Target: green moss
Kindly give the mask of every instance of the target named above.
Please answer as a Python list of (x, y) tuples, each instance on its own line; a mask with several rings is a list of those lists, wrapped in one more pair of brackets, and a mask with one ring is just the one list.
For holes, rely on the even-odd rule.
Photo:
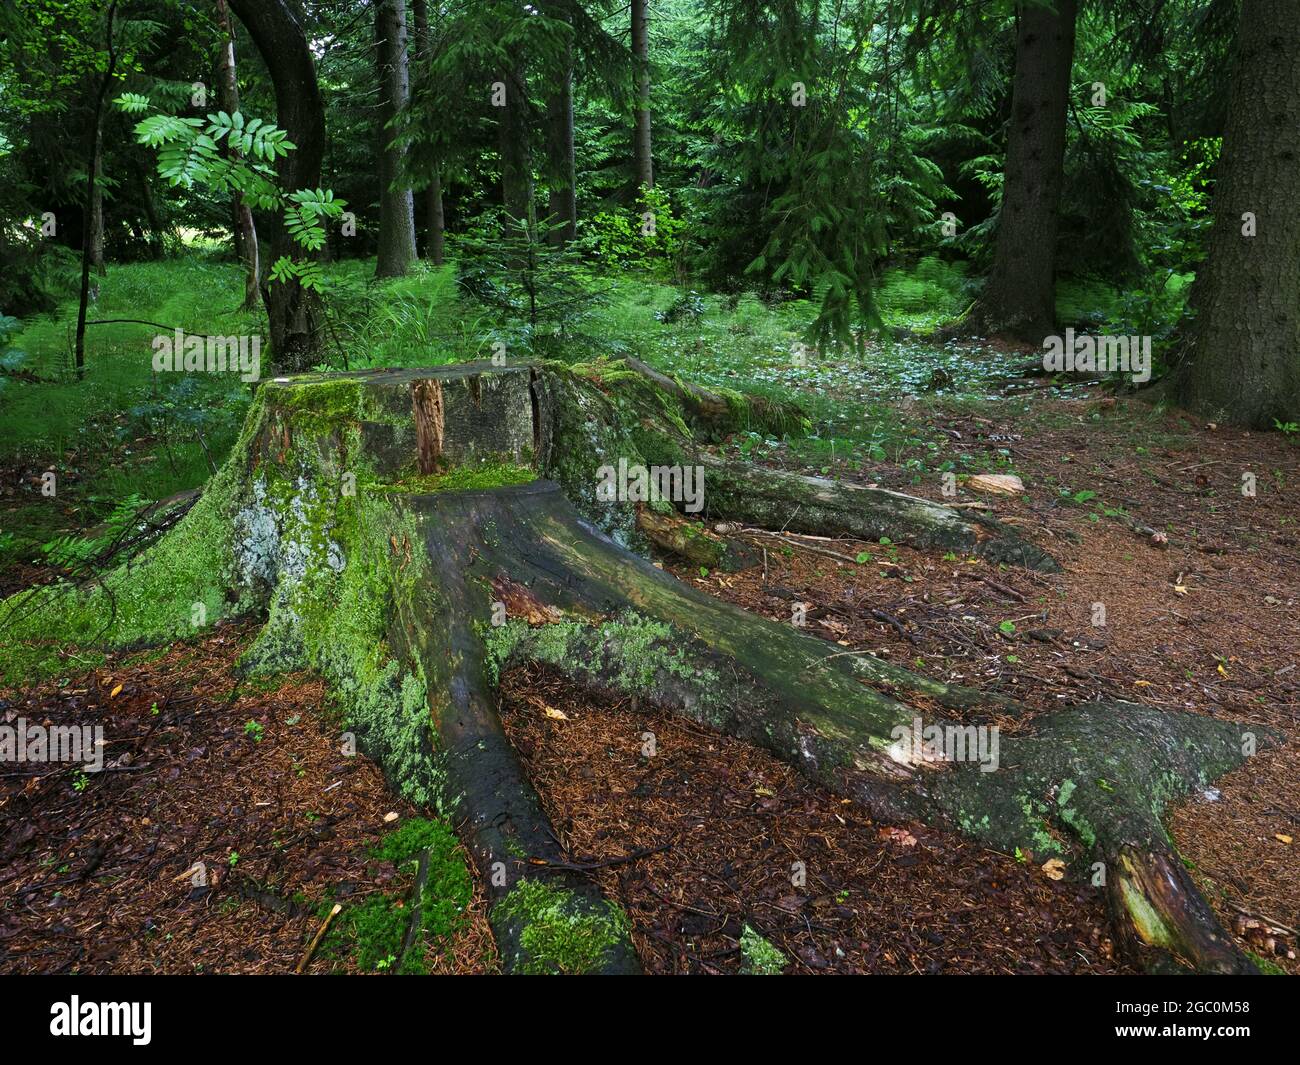
[(486, 463), (488, 464), (459, 466), (443, 473), (408, 477), (398, 482), (387, 483), (377, 482), (365, 486), (381, 491), (411, 494), (429, 494), (446, 491), (467, 490), (480, 490), (528, 483), (538, 479), (538, 472), (530, 466), (507, 463)]
[(589, 903), (572, 891), (539, 881), (526, 879), (519, 882), (493, 909), (492, 921), (518, 925), (522, 956), (517, 959), (516, 971), (526, 974), (552, 974), (579, 975), (597, 970), (610, 952), (617, 948), (631, 930), (626, 915), (612, 902)]
[(1283, 976), (1288, 975), (1286, 971), (1274, 962), (1251, 952), (1247, 952), (1247, 955), (1260, 971), (1263, 975), (1276, 975)]
[(684, 639), (673, 627), (629, 611), (614, 620), (593, 625), (572, 618), (532, 628), (518, 618), (485, 631), (489, 670), (494, 681), (511, 661), (520, 657), (565, 668), (569, 672), (589, 675), (593, 683), (635, 695), (651, 695), (664, 681), (673, 677), (687, 682), (698, 698), (697, 711), (704, 716), (715, 710), (722, 684), (713, 670), (695, 665), (680, 645)]
[[(281, 671), (310, 666), (327, 678), (343, 711), (345, 725), (357, 733), (367, 753), (380, 762), (393, 785), (412, 802), (424, 806), (434, 799), (436, 775), (426, 679), (419, 663), (394, 654), (388, 643), (388, 625), (395, 600), (412, 596), (426, 565), (415, 518), (379, 496), (366, 493), (329, 501), (330, 517), (324, 518), (312, 507), (300, 508), (296, 517), (282, 515), (293, 558), (301, 559), (301, 571), (280, 574), (266, 624), (244, 661), (254, 671)], [(347, 554), (336, 553), (335, 544), (347, 544)]]
[[(324, 945), (326, 952), (352, 952), (357, 966), (364, 971), (380, 971), (393, 969), (406, 975), (425, 972), (424, 955), (427, 944), (441, 945), (463, 927), (472, 895), (472, 880), (451, 830), (441, 821), (413, 817), (385, 836), (372, 851), (375, 858), (392, 862), (409, 886), (405, 892), (373, 894), (340, 914)], [(420, 936), (403, 957), (402, 950), (411, 919), (415, 876), (424, 853), (428, 854), (427, 871), (420, 898)], [(322, 919), (333, 903), (330, 899), (321, 908)]]
[(1086, 847), (1090, 849), (1096, 844), (1096, 833), (1090, 822), (1075, 808), (1062, 806), (1059, 812), (1060, 819), (1072, 829)]
[[(400, 899), (381, 893), (374, 893), (357, 904), (348, 906), (338, 917), (327, 936), (322, 948), (323, 954), (351, 953), (358, 968), (364, 971), (382, 971), (393, 967), (401, 953), (409, 916)], [(322, 918), (327, 914), (332, 902), (323, 907)]]
[(274, 402), (279, 409), (287, 413), (291, 425), (319, 433), (323, 428), (360, 417), (363, 390), (361, 382), (356, 378), (336, 377), (322, 380), (296, 379), (287, 387), (271, 383), (268, 387), (273, 390)]
[(786, 956), (777, 948), (747, 924), (744, 924), (740, 941), (740, 948), (744, 961), (742, 972), (748, 975), (779, 975), (788, 963)]

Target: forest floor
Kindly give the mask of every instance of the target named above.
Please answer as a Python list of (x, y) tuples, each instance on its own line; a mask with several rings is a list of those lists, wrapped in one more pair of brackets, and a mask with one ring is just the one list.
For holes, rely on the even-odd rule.
[[(933, 677), (1017, 697), (1035, 713), (1104, 696), (1276, 727), (1287, 737), (1173, 812), (1170, 835), (1212, 904), (1246, 949), (1293, 974), (1300, 915), (1300, 869), (1293, 840), (1300, 828), (1300, 506), (1300, 440), (1218, 428), (1089, 386), (1054, 387), (1041, 377), (1016, 377), (1031, 351), (903, 337), (853, 359), (792, 361), (800, 307), (693, 293), (631, 279), (592, 313), (587, 330), (659, 367), (702, 382), (798, 398), (811, 413), (813, 433), (788, 442), (743, 433), (719, 446), (727, 456), (988, 509), (1055, 553), (1064, 571), (1047, 575), (896, 545), (749, 533), (763, 562), (741, 573), (706, 573), (664, 557), (660, 564), (713, 594), (787, 624), (800, 604), (807, 629), (846, 653), (874, 653)], [(105, 723), (110, 771), (6, 764), (0, 776), (0, 972), (285, 972), (297, 967), (334, 900), (344, 905), (308, 971), (389, 971), (391, 954), (363, 946), (362, 914), (397, 920), (413, 879), (408, 865), (381, 856), (388, 840), (419, 821), (363, 756), (344, 756), (324, 685), (307, 675), (258, 684), (238, 677), (235, 663), (256, 630), (248, 621), (160, 651), (69, 659), (65, 676), (24, 692), (0, 692), (0, 722)], [(635, 943), (650, 972), (737, 972), (746, 964), (739, 942), (747, 925), (783, 952), (787, 972), (1118, 973), (1100, 890), (1049, 877), (1033, 854), (1004, 855), (920, 824), (878, 824), (759, 750), (643, 708), (596, 699), (539, 670), (517, 670), (503, 679), (504, 722), (571, 857), (592, 864), (652, 851), (593, 873), (632, 916)], [(147, 337), (115, 325), (99, 331), (85, 382), (59, 371), (60, 323), (36, 322), (22, 339), (43, 381), (9, 383), (0, 441), (0, 595), (57, 577), (42, 541), (100, 525), (116, 506), (199, 486), (230, 444), (248, 398), (224, 382), (160, 383), (148, 374)], [(230, 265), (192, 259), (109, 269), (104, 308), (199, 330), (240, 331), (194, 292), (235, 291)], [(357, 346), (390, 363), (393, 350), (431, 357), (423, 339), (466, 318), (451, 274), (432, 273), (369, 290), (353, 315)], [(466, 896), (418, 961), (429, 972), (493, 972), (497, 965), (480, 898)], [(1017, 474), (1027, 489), (1017, 497), (980, 495), (966, 479), (977, 473)], [(60, 469), (58, 500), (40, 499), (40, 471)], [(466, 859), (453, 844), (442, 857), (450, 884)], [(433, 361), (476, 357), (479, 337)], [(926, 288), (907, 297), (928, 307), (937, 294)], [(655, 756), (641, 756), (645, 732), (655, 735)], [(192, 883), (195, 862), (207, 868), (207, 886)], [(992, 721), (1008, 734), (1025, 721)]]
[[(764, 563), (736, 574), (706, 573), (662, 559), (679, 578), (787, 624), (800, 603), (808, 630), (849, 651), (879, 654), (933, 676), (1014, 696), (1038, 712), (1104, 695), (1279, 727), (1288, 737), (1174, 812), (1170, 834), (1213, 905), (1247, 950), (1295, 973), (1300, 876), (1293, 839), (1300, 821), (1300, 683), (1293, 658), (1300, 641), (1300, 521), (1290, 494), (1300, 479), (1300, 451), (1284, 437), (1207, 428), (1128, 400), (1061, 398), (1046, 391), (1026, 402), (929, 403), (902, 416), (944, 436), (970, 469), (1015, 470), (1029, 490), (1014, 498), (959, 491), (958, 503), (981, 503), (1054, 550), (1065, 570), (1046, 575), (893, 545), (752, 534)], [(320, 682), (295, 676), (265, 691), (239, 684), (233, 664), (255, 629), (239, 624), (162, 653), (114, 656), (97, 668), (10, 698), (0, 713), (57, 723), (101, 719), (132, 755), (105, 775), (7, 773), (0, 794), (7, 829), (0, 843), (0, 969), (7, 971), (288, 971), (300, 960), (330, 898), (354, 905), (402, 875), (372, 853), (391, 824), (413, 817), (366, 759), (341, 756)], [(1112, 955), (1101, 891), (1048, 877), (1032, 855), (1003, 856), (931, 827), (877, 823), (757, 749), (646, 709), (595, 699), (540, 670), (517, 670), (505, 679), (502, 716), (573, 860), (599, 863), (651, 848), (655, 852), (593, 874), (630, 912), (636, 945), (650, 972), (736, 972), (745, 965), (738, 941), (748, 925), (784, 953), (789, 972), (1108, 973), (1127, 971)], [(429, 971), (493, 971), (492, 940), (475, 897), (456, 933), (426, 950)], [(867, 462), (837, 476), (943, 499), (937, 477), (918, 484), (904, 466)], [(357, 971), (356, 957), (344, 950), (316, 956), (310, 971)], [(815, 473), (803, 458), (776, 446), (763, 461)], [(194, 888), (184, 874), (199, 860), (211, 870), (208, 888)], [(1256, 474), (1256, 496), (1240, 494), (1242, 472)], [(655, 757), (640, 755), (644, 732), (655, 734)], [(1132, 529), (1134, 523), (1162, 530), (1167, 544)], [(804, 863), (806, 882), (792, 883), (793, 863)], [(1105, 625), (1093, 625), (1096, 603), (1105, 605)]]
[[(363, 756), (345, 756), (320, 680), (301, 674), (253, 684), (233, 673), (236, 660), (258, 630), (254, 622), (220, 625), (204, 639), (157, 652), (115, 654), (92, 672), (43, 684), (1, 703), (0, 718), (52, 725), (102, 724), (107, 742), (104, 770), (87, 775), (72, 765), (7, 765), (0, 786), (0, 971), (23, 973), (265, 973), (294, 971), (334, 900), (360, 913), (368, 901), (399, 897), (410, 873), (374, 853), (388, 834), (416, 817), (416, 811), (389, 792), (377, 767)], [(425, 946), (424, 969), (434, 973), (493, 971), (496, 950), (478, 898), (463, 913), (455, 933)], [(316, 952), (308, 972), (358, 972), (357, 935), (339, 925), (344, 941)]]

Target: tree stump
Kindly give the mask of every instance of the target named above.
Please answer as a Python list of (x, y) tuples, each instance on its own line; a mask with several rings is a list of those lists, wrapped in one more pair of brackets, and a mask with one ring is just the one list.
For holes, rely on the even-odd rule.
[(899, 737), (921, 729), (975, 742), (967, 717), (1021, 709), (1002, 697), (945, 685), (865, 655), (837, 652), (795, 627), (761, 619), (678, 581), (643, 558), (638, 509), (671, 513), (672, 499), (602, 497), (609, 469), (700, 467), (710, 519), (876, 538), (1052, 569), (1052, 557), (998, 522), (911, 497), (723, 462), (701, 445), (744, 426), (798, 431), (800, 411), (735, 394), (712, 393), (615, 361), (582, 366), (474, 363), (426, 370), (388, 370), (271, 380), (259, 389), (239, 441), (189, 514), (156, 544), (91, 587), (35, 588), (4, 601), (7, 683), (51, 672), (66, 646), (132, 646), (189, 636), (197, 624), (254, 612), (266, 619), (243, 664), (250, 671), (318, 670), (330, 684), (349, 728), (402, 795), (453, 820), (472, 855), (491, 905), (490, 920), (508, 971), (637, 971), (626, 915), (567, 862), (498, 719), (496, 687), (502, 671), (524, 662), (542, 662), (594, 690), (628, 695), (765, 748), (815, 781), (889, 819), (912, 817), (955, 828), (990, 846), (1045, 861), (1057, 856), (1081, 877), (1103, 878), (1121, 942), (1147, 966), (1236, 973), (1254, 968), (1218, 925), (1173, 851), (1160, 820), (1165, 806), (1241, 762), (1250, 744), (1270, 742), (1266, 730), (1124, 702), (1096, 702), (1057, 711), (1001, 742), (998, 769), (948, 751), (930, 759)]

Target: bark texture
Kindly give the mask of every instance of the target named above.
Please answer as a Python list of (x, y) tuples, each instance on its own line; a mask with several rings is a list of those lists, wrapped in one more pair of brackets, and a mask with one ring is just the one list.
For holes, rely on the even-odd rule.
[(1195, 279), (1186, 347), (1174, 381), (1176, 399), (1215, 420), (1257, 428), (1273, 428), (1273, 421), (1293, 422), (1300, 413), (1300, 219), (1293, 196), (1300, 183), (1300, 5), (1282, 0), (1244, 0), (1241, 11), (1236, 60), (1222, 154), (1217, 170), (1208, 254)]
[(498, 147), (502, 170), (502, 202), (509, 214), (518, 221), (528, 223), (531, 232), (535, 219), (534, 192), (529, 130), (529, 110), (528, 93), (522, 61), (515, 63), (504, 77), (505, 93), (505, 105), (499, 108)]
[[(503, 671), (523, 662), (544, 663), (590, 689), (638, 699), (762, 747), (882, 819), (916, 818), (953, 827), (993, 848), (1066, 863), (1079, 877), (1103, 876), (1120, 940), (1148, 967), (1237, 972), (1254, 968), (1219, 927), (1171, 847), (1160, 820), (1166, 806), (1241, 762), (1245, 747), (1272, 739), (1262, 728), (1118, 701), (1089, 703), (1045, 714), (1001, 740), (997, 765), (973, 758), (977, 724), (1020, 715), (1021, 708), (1002, 697), (947, 685), (864, 654), (846, 654), (790, 625), (759, 618), (675, 579), (638, 553), (637, 517), (651, 510), (673, 529), (672, 500), (601, 498), (599, 469), (612, 461), (683, 463), (700, 451), (683, 395), (703, 404), (712, 393), (676, 382), (673, 390), (627, 364), (484, 364), (304, 377), (264, 383), (231, 457), (177, 528), (90, 593), (66, 586), (23, 592), (2, 604), (12, 650), (0, 680), (65, 668), (59, 655), (68, 644), (132, 645), (186, 634), (199, 602), (210, 620), (260, 610), (267, 620), (243, 664), (254, 672), (315, 668), (331, 683), (351, 730), (405, 796), (454, 820), (476, 861), (506, 968), (514, 972), (637, 971), (626, 916), (567, 862), (497, 717), (496, 686)], [(886, 492), (820, 503), (844, 527), (874, 527), (892, 507), (899, 527), (891, 535), (964, 536), (966, 517)], [(730, 518), (745, 508), (736, 465), (702, 464), (710, 510)], [(711, 429), (777, 415), (745, 396), (725, 395)], [(1011, 530), (990, 522), (983, 537), (1011, 548), (1024, 542)], [(783, 487), (820, 498), (826, 483), (795, 477)], [(919, 744), (928, 728), (952, 737), (931, 756)]]
[(633, 149), (635, 176), (638, 188), (651, 188), (654, 184), (651, 126), (651, 110), (650, 91), (651, 79), (649, 59), (649, 9), (648, 0), (631, 0), (631, 47), (635, 63), (636, 93), (635, 123)]
[(106, 276), (105, 258), (105, 231), (103, 205), (103, 185), (101, 180), (103, 162), (102, 139), (102, 120), (101, 129), (97, 131), (92, 166), (94, 173), (93, 189), (91, 198), (89, 255), (92, 268), (96, 275), (102, 277)]
[[(271, 77), (276, 99), (276, 123), (297, 147), (277, 161), (277, 176), (282, 190), (319, 187), (325, 139), (324, 111), (312, 55), (295, 7), (284, 0), (228, 0), (230, 9), (247, 29)], [(263, 293), (269, 321), (272, 360), (276, 371), (292, 373), (307, 369), (318, 362), (325, 320), (318, 294), (294, 281), (268, 283)], [(300, 254), (279, 217), (268, 217), (272, 262), (286, 255), (295, 257)]]
[(379, 0), (375, 8), (375, 27), (380, 95), (378, 140), (380, 199), (380, 215), (376, 277), (404, 276), (416, 256), (416, 246), (413, 192), (401, 176), (406, 150), (394, 142), (394, 133), (389, 124), (409, 103), (410, 90), (405, 0)]
[[(442, 179), (439, 165), (435, 163), (432, 168), (425, 196), (426, 257), (434, 266), (442, 266), (445, 261), (445, 218)], [(422, 62), (430, 62), (432, 57), (432, 38), (428, 18), (427, 0), (412, 0), (411, 6), (416, 42), (417, 55)]]
[(555, 226), (548, 235), (554, 244), (564, 244), (576, 238), (576, 183), (572, 47), (566, 53), (565, 66), (557, 82), (556, 91), (548, 98), (548, 116), (549, 222)]
[(1078, 0), (1056, 0), (1055, 10), (1047, 6), (1022, 5), (1017, 8), (1018, 25), (1016, 59), (1008, 129), (1003, 188), (993, 266), (981, 295), (961, 326), (965, 332), (1006, 336), (1037, 343), (1055, 331), (1055, 270), (1071, 73)]

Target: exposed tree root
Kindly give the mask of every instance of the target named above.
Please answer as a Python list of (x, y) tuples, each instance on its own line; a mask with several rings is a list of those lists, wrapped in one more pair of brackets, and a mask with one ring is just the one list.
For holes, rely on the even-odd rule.
[[(980, 745), (988, 736), (944, 713), (1016, 715), (1015, 702), (930, 680), (868, 656), (840, 653), (793, 627), (758, 618), (673, 579), (636, 554), (639, 503), (674, 524), (666, 499), (602, 501), (594, 493), (600, 465), (697, 463), (705, 468), (709, 512), (765, 526), (903, 540), (1048, 568), (1056, 563), (1006, 527), (910, 497), (720, 463), (701, 448), (688, 423), (724, 417), (718, 405), (619, 364), (577, 368), (472, 364), (433, 371), (390, 371), (271, 382), (263, 386), (232, 457), (176, 530), (89, 592), (68, 587), (24, 593), (4, 602), (13, 647), (7, 679), (57, 668), (61, 646), (156, 641), (184, 634), (196, 620), (261, 609), (268, 619), (244, 665), (253, 670), (316, 668), (331, 682), (348, 726), (403, 793), (454, 818), (486, 884), (504, 966), (513, 971), (628, 972), (639, 968), (624, 915), (567, 861), (497, 717), (496, 684), (502, 670), (524, 661), (547, 663), (593, 689), (628, 694), (764, 747), (814, 780), (888, 818), (911, 817), (953, 825), (988, 845), (1041, 862), (1055, 857), (1108, 890), (1121, 940), (1147, 964), (1234, 973), (1252, 968), (1211, 916), (1172, 850), (1159, 820), (1166, 805), (1240, 762), (1251, 741), (1240, 725), (1121, 702), (1091, 703), (1038, 718), (1032, 731)], [(748, 416), (745, 397), (722, 400), (729, 419)]]
[(636, 528), (652, 543), (663, 550), (701, 566), (731, 572), (746, 568), (758, 561), (758, 554), (741, 540), (711, 532), (701, 524), (689, 521), (671, 513), (666, 513), (643, 506), (637, 511)]

